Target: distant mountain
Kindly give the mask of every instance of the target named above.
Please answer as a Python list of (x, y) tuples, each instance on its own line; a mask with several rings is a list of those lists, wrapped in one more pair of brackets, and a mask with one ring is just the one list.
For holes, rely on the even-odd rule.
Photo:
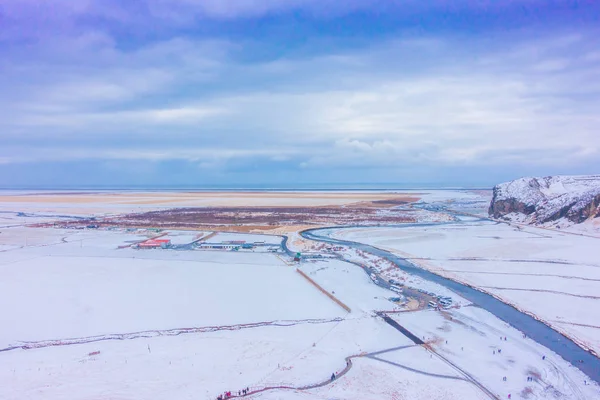
[(600, 217), (600, 175), (591, 175), (587, 176), (552, 176), (540, 178), (533, 177), (522, 178), (495, 186), (489, 210), (489, 216), (517, 222), (539, 225), (547, 225), (568, 226), (582, 223), (588, 220)]

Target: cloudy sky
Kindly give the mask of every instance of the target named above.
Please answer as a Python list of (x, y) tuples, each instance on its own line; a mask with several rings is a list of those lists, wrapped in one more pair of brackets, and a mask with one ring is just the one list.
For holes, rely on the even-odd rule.
[(343, 0), (0, 0), (0, 187), (189, 186), (348, 186), (364, 184), (412, 186), (436, 185), (485, 186), (527, 175), (600, 173), (600, 5), (597, 1), (523, 0)]

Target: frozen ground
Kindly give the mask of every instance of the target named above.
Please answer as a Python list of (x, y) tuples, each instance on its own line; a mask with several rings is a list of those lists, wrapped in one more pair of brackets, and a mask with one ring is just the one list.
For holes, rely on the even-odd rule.
[(600, 353), (600, 268), (595, 249), (598, 245), (598, 239), (533, 228), (518, 228), (490, 222), (480, 222), (418, 227), (358, 229), (341, 230), (336, 233), (337, 237), (363, 242), (393, 251), (423, 267), (487, 291), (524, 310), (533, 314), (584, 345)]
[(375, 399), (398, 400), (420, 399), (437, 400), (482, 400), (490, 398), (472, 384), (463, 380), (452, 378), (457, 377), (457, 373), (438, 359), (430, 359), (427, 351), (420, 347), (411, 347), (396, 351), (400, 357), (409, 357), (414, 360), (421, 360), (421, 367), (429, 371), (440, 371), (452, 377), (437, 377), (410, 370), (382, 361), (366, 357), (355, 359), (353, 368), (347, 375), (327, 387), (303, 392), (276, 391), (255, 397), (263, 400), (288, 399), (293, 400), (354, 399), (377, 400)]
[[(395, 318), (404, 326), (427, 341), (438, 353), (461, 369), (465, 370), (477, 380), (489, 388), (501, 399), (506, 399), (510, 393), (513, 399), (544, 399), (548, 398), (565, 399), (600, 399), (600, 391), (597, 385), (587, 384), (587, 377), (574, 367), (566, 365), (560, 357), (529, 339), (523, 337), (522, 333), (516, 330), (487, 312), (476, 307), (465, 307), (445, 312), (423, 311), (399, 314)], [(401, 363), (407, 363), (411, 360), (403, 360), (393, 353), (389, 353)], [(528, 375), (534, 381), (527, 381)]]
[(168, 230), (167, 235), (163, 238), (171, 240), (171, 244), (178, 245), (182, 245), (189, 244), (197, 240), (210, 234), (210, 232), (192, 231), (185, 231)]
[[(0, 399), (15, 400), (27, 399), (130, 400), (213, 399), (225, 390), (258, 389), (279, 386), (299, 387), (323, 383), (322, 387), (306, 390), (267, 390), (250, 398), (265, 399), (411, 399), (485, 399), (490, 397), (472, 381), (505, 398), (507, 388), (515, 398), (600, 399), (597, 385), (583, 386), (584, 375), (561, 359), (507, 328), (496, 318), (471, 307), (452, 312), (455, 323), (437, 312), (395, 313), (401, 324), (428, 340), (430, 345), (442, 358), (417, 345), (375, 315), (373, 311), (397, 307), (386, 299), (395, 293), (376, 287), (360, 267), (336, 260), (304, 262), (299, 267), (327, 291), (332, 293), (353, 310), (349, 314), (310, 284), (283, 260), (270, 254), (203, 251), (139, 250), (118, 247), (158, 235), (154, 232), (15, 228), (0, 229), (0, 347), (22, 346), (0, 353)], [(472, 235), (464, 237), (452, 230), (458, 252), (468, 254), (478, 242)], [(492, 357), (499, 329), (509, 338), (505, 359)], [(529, 393), (521, 395), (530, 366), (541, 376)], [(348, 372), (332, 383), (327, 382), (331, 373), (343, 371), (347, 357), (354, 357)], [(541, 238), (537, 256), (552, 256), (559, 246), (548, 250)], [(491, 232), (479, 232), (491, 250), (498, 241)], [(237, 239), (224, 234), (219, 240), (264, 241), (263, 235)], [(183, 243), (197, 233), (171, 231)], [(421, 249), (436, 248), (422, 239), (410, 242)], [(595, 268), (581, 256), (576, 268)], [(425, 263), (449, 258), (441, 251)], [(518, 231), (505, 240), (524, 241)], [(537, 362), (540, 354), (547, 355), (548, 365)], [(497, 378), (503, 373), (509, 378), (508, 384)], [(458, 342), (464, 342), (465, 350), (457, 351)], [(590, 271), (576, 269), (586, 276)], [(389, 269), (381, 265), (382, 273)]]
[[(124, 258), (43, 256), (11, 263), (9, 268), (1, 267), (0, 292), (13, 303), (0, 313), (0, 325), (4, 327), (12, 325), (11, 329), (3, 329), (0, 333), (0, 346), (6, 346), (21, 341), (33, 341), (154, 330), (248, 323), (260, 321), (335, 318), (343, 314), (325, 296), (312, 296), (314, 289), (296, 276), (295, 272), (273, 256), (265, 255), (253, 264), (233, 264), (190, 261), (172, 261)], [(214, 301), (220, 297), (228, 297), (230, 301)]]
[(470, 304), (470, 302), (443, 286), (436, 283), (425, 280), (417, 276), (409, 274), (401, 270), (389, 261), (365, 252), (358, 250), (344, 247), (340, 253), (344, 258), (368, 267), (376, 271), (379, 276), (388, 281), (393, 280), (400, 283), (406, 287), (423, 290), (434, 294), (452, 298), (454, 305), (464, 306)]
[[(47, 241), (52, 245), (30, 247), (0, 252), (0, 293), (8, 302), (1, 302), (0, 326), (7, 327), (0, 330), (0, 347), (6, 347), (21, 341), (33, 341), (142, 331), (244, 323), (285, 319), (334, 318), (342, 315), (336, 305), (323, 296), (315, 295), (315, 289), (298, 277), (294, 269), (287, 266), (277, 257), (267, 254), (249, 254), (236, 258), (234, 254), (208, 255), (201, 252), (180, 252), (165, 250), (148, 250), (116, 249), (116, 244), (132, 237), (121, 233), (87, 231), (58, 239), (59, 235)], [(215, 301), (221, 297), (227, 301)]]
[(277, 245), (281, 244), (282, 237), (278, 236), (270, 235), (248, 234), (236, 233), (224, 232), (220, 232), (208, 240), (208, 242), (213, 242), (240, 241), (244, 241), (248, 243), (263, 242), (267, 244), (272, 244)]
[[(301, 386), (321, 382), (345, 366), (345, 357), (412, 345), (408, 339), (372, 314), (388, 293), (372, 284), (363, 272), (342, 262), (320, 262), (306, 266), (308, 272), (319, 270), (314, 277), (346, 300), (356, 311), (349, 315), (275, 256), (249, 253), (117, 249), (118, 245), (146, 237), (122, 232), (14, 228), (13, 236), (32, 235), (36, 244), (0, 253), (1, 346), (7, 350), (0, 352), (0, 399), (116, 398), (121, 399), (210, 399), (223, 390), (285, 385)], [(348, 375), (348, 384), (335, 386), (334, 390), (347, 398), (362, 399), (369, 393), (417, 393), (430, 379), (419, 374), (400, 383), (380, 381), (392, 375), (402, 377), (381, 361), (372, 369), (369, 360), (359, 360), (355, 371)], [(473, 393), (473, 398), (482, 398), (477, 389), (465, 382), (462, 388), (449, 386), (442, 380), (423, 393)], [(310, 393), (318, 398), (329, 389), (325, 387)], [(362, 382), (372, 382), (378, 388), (362, 389)], [(439, 368), (430, 362), (424, 357), (424, 368)], [(274, 392), (264, 392), (271, 398), (285, 398)]]
[[(489, 206), (492, 196), (492, 190), (434, 190), (430, 191), (426, 191), (420, 194), (420, 199), (416, 206), (423, 206), (432, 211), (438, 209), (449, 209), (465, 213), (487, 216)], [(419, 221), (425, 222), (425, 218)], [(438, 221), (441, 221), (438, 216)]]
[(1, 353), (0, 374), (0, 398), (7, 400), (38, 399), (151, 399), (156, 400), (187, 399), (214, 399), (218, 393), (227, 390), (236, 390), (246, 387), (258, 388), (271, 385), (294, 384), (303, 385), (327, 379), (332, 373), (345, 367), (344, 357), (352, 354), (411, 344), (382, 322), (370, 318), (363, 320), (347, 320), (340, 323), (312, 324), (300, 324), (287, 327), (261, 327), (231, 331), (223, 331), (123, 341), (110, 341)]
[(351, 308), (354, 313), (363, 313), (372, 314), (373, 310), (391, 310), (395, 308), (394, 303), (390, 302), (387, 298), (397, 296), (397, 294), (391, 291), (383, 289), (373, 284), (368, 275), (360, 268), (352, 264), (336, 260), (330, 260), (311, 263), (303, 263), (301, 269), (320, 285), (329, 292), (333, 292), (336, 297)]

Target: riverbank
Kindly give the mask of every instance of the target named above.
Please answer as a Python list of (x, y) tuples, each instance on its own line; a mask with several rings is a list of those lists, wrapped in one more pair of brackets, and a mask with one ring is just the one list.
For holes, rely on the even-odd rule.
[(302, 234), (305, 238), (322, 242), (347, 246), (374, 254), (393, 262), (404, 271), (445, 286), (480, 307), (490, 312), (497, 317), (506, 322), (537, 342), (558, 354), (577, 368), (581, 370), (597, 382), (600, 382), (600, 360), (593, 354), (585, 350), (572, 340), (543, 323), (513, 307), (484, 292), (477, 290), (472, 287), (415, 266), (406, 260), (388, 251), (358, 242), (332, 238), (327, 235), (319, 235), (320, 232), (332, 233), (332, 229), (324, 230), (306, 230)]

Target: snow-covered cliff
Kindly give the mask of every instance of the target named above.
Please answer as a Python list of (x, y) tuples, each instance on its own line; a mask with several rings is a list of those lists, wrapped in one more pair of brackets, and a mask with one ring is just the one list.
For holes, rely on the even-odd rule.
[(600, 175), (588, 175), (586, 176), (554, 176), (539, 178), (522, 178), (495, 186), (489, 210), (490, 216), (529, 224), (566, 226), (583, 223), (588, 220), (600, 217)]

